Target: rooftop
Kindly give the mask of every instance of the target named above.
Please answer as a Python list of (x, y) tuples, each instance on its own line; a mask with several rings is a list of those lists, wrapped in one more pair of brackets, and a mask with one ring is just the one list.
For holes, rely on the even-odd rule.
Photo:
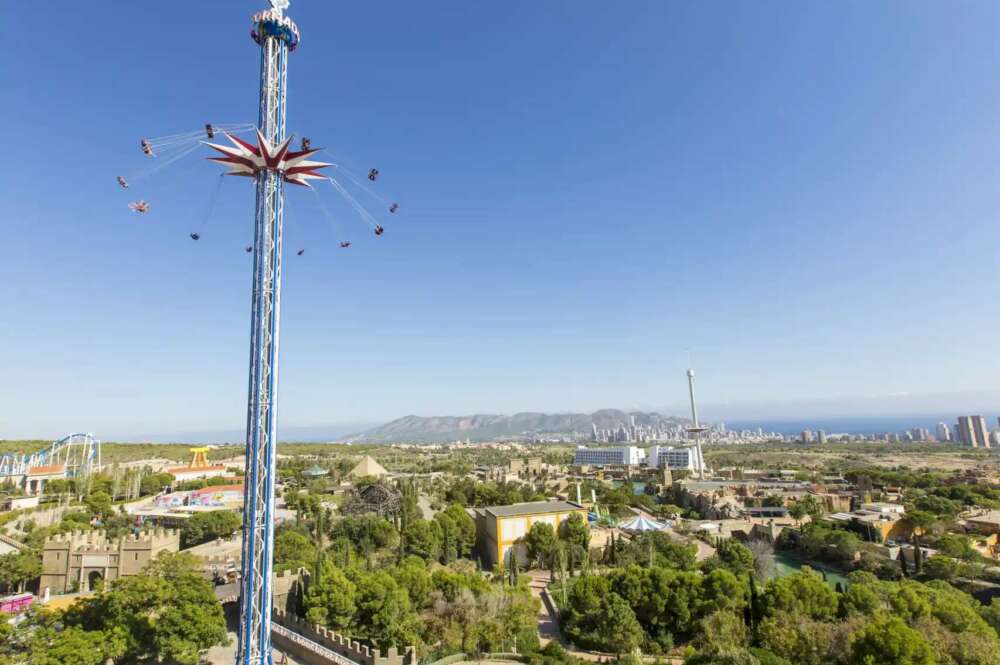
[(564, 501), (541, 501), (539, 502), (531, 502), (500, 506), (488, 507), (483, 510), (488, 513), (496, 517), (503, 517), (565, 512), (584, 510), (584, 507), (576, 503)]
[(194, 473), (199, 472), (222, 471), (226, 471), (226, 466), (221, 464), (213, 464), (215, 465), (195, 466), (190, 465), (169, 467), (165, 470), (170, 473)]
[(983, 514), (966, 518), (966, 521), (970, 522), (994, 524), (1000, 523), (1000, 510), (991, 510)]
[(55, 464), (51, 465), (36, 466), (30, 469), (28, 473), (29, 476), (38, 475), (46, 475), (64, 473), (65, 469), (65, 466), (61, 464)]

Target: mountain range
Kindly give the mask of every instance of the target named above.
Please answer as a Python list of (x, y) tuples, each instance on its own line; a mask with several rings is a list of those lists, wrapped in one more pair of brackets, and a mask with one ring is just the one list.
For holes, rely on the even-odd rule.
[(590, 433), (594, 424), (599, 429), (612, 429), (622, 425), (628, 425), (634, 416), (636, 424), (645, 426), (659, 424), (673, 425), (689, 423), (687, 419), (647, 412), (629, 412), (613, 409), (603, 409), (589, 414), (583, 413), (550, 414), (534, 412), (523, 412), (510, 415), (480, 414), (465, 416), (446, 416), (424, 417), (409, 415), (371, 429), (343, 438), (347, 441), (378, 443), (387, 442), (413, 442), (424, 443), (445, 442), (468, 439), (475, 441), (491, 440), (495, 438), (539, 434), (553, 434)]

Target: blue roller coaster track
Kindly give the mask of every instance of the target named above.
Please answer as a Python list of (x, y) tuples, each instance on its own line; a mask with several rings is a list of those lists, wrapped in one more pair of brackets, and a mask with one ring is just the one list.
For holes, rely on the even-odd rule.
[(74, 433), (51, 443), (48, 447), (30, 454), (20, 454), (6, 453), (0, 457), (0, 478), (28, 474), (33, 468), (58, 464), (64, 465), (67, 476), (71, 477), (97, 470), (101, 465), (100, 441), (89, 433)]

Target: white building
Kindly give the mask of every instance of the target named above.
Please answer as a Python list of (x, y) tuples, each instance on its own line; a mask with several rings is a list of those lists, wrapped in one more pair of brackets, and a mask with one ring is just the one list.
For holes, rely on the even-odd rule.
[(13, 496), (9, 497), (0, 504), (0, 512), (35, 508), (39, 506), (40, 498), (37, 494), (30, 496)]
[(644, 449), (633, 446), (628, 446), (597, 448), (590, 448), (583, 446), (578, 446), (575, 453), (575, 465), (608, 466), (612, 465), (623, 466), (641, 465), (646, 459), (646, 454)]
[(943, 422), (939, 422), (937, 426), (936, 432), (938, 441), (945, 442), (952, 441), (952, 436), (951, 431), (948, 425)]
[(648, 467), (660, 469), (666, 467), (672, 470), (685, 470), (696, 472), (704, 468), (704, 460), (699, 457), (698, 447), (678, 447), (653, 445), (648, 456)]
[(885, 516), (901, 516), (905, 514), (905, 509), (903, 505), (899, 504), (883, 502), (874, 502), (870, 503), (865, 503), (861, 505), (861, 510), (879, 514)]

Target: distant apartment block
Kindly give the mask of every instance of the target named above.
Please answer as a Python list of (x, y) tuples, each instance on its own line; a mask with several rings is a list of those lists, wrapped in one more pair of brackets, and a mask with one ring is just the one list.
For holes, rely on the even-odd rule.
[(964, 416), (958, 418), (956, 433), (957, 440), (962, 444), (974, 448), (991, 448), (990, 444), (989, 431), (987, 427), (986, 421), (983, 416)]
[(668, 468), (672, 471), (679, 470), (684, 470), (695, 472), (704, 467), (704, 460), (700, 458), (697, 447), (677, 447), (653, 445), (647, 458), (647, 467), (660, 469)]
[(938, 422), (936, 430), (936, 436), (939, 442), (948, 442), (952, 441), (952, 435), (951, 430), (947, 424), (943, 422)]
[(591, 448), (580, 446), (576, 448), (574, 464), (579, 465), (608, 466), (633, 466), (642, 464), (645, 460), (645, 450), (634, 446), (609, 447), (601, 448)]

